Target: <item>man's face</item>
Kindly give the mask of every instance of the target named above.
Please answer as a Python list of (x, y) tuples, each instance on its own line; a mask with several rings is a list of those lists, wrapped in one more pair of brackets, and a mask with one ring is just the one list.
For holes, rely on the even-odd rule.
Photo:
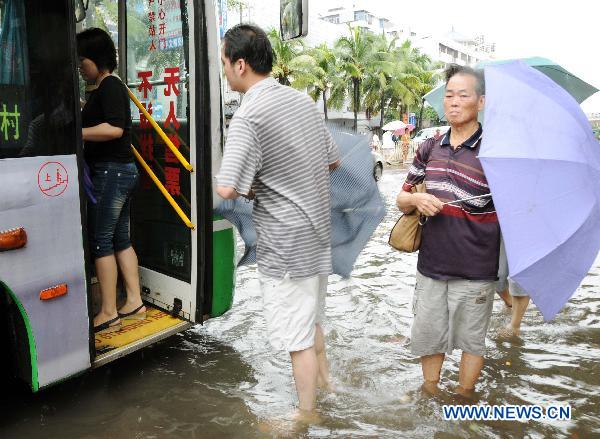
[(476, 91), (476, 84), (477, 80), (474, 76), (467, 74), (456, 74), (447, 83), (444, 99), (444, 111), (450, 126), (461, 125), (477, 120), (478, 112), (482, 110), (484, 105), (484, 96), (477, 96)]
[(238, 62), (231, 63), (230, 59), (226, 57), (224, 53), (224, 48), (221, 51), (221, 59), (225, 75), (230, 87), (234, 91), (242, 91), (240, 88), (240, 81), (241, 79), (239, 69)]

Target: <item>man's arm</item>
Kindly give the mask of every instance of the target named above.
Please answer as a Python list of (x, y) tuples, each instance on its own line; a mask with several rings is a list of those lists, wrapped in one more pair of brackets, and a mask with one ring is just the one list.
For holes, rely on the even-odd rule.
[(235, 199), (241, 196), (250, 199), (254, 199), (255, 194), (252, 189), (248, 194), (240, 194), (235, 188), (227, 186), (217, 186), (216, 193), (221, 197), (225, 199)]
[(230, 124), (228, 136), (219, 172), (216, 176), (216, 193), (221, 197), (225, 199), (235, 199), (241, 196), (250, 199), (254, 199), (254, 193), (252, 189), (252, 185), (256, 174), (260, 168), (260, 151), (254, 129), (248, 121), (242, 118), (234, 117)]
[(223, 186), (217, 186), (217, 187), (216, 191), (219, 196), (225, 199), (235, 199), (239, 197), (240, 195), (233, 187)]
[(341, 160), (337, 160), (334, 162), (329, 164), (329, 171), (332, 171), (338, 167), (340, 166)]

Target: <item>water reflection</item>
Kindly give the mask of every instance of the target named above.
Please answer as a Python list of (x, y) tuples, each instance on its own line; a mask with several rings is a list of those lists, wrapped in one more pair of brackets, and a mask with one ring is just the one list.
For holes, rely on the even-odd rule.
[[(412, 293), (415, 281), (416, 255), (391, 251), (387, 244), (388, 234), (398, 215), (393, 201), (405, 175), (398, 171), (386, 171), (380, 185), (389, 209), (387, 216), (360, 257), (351, 280), (331, 279), (327, 302), (327, 343), (331, 369), (339, 391), (334, 395), (321, 395), (320, 406), (324, 419), (322, 425), (310, 427), (308, 437), (341, 437), (356, 436), (379, 437), (543, 437), (569, 435), (588, 437), (594, 429), (600, 428), (600, 420), (593, 408), (598, 399), (600, 372), (597, 362), (599, 353), (600, 303), (596, 294), (600, 289), (600, 258), (580, 290), (554, 322), (545, 323), (540, 313), (532, 307), (526, 313), (522, 327), (522, 339), (496, 340), (495, 332), (509, 321), (510, 317), (500, 300), (496, 300), (488, 342), (488, 358), (478, 388), (479, 401), (491, 404), (531, 404), (570, 403), (573, 408), (573, 420), (566, 422), (446, 422), (442, 421), (441, 404), (462, 403), (450, 391), (450, 386), (458, 381), (459, 352), (447, 358), (443, 371), (441, 395), (432, 398), (422, 395), (420, 363), (409, 352), (406, 342), (410, 334)], [(284, 416), (295, 404), (290, 365), (286, 355), (273, 353), (268, 346), (264, 334), (264, 322), (260, 314), (260, 296), (254, 268), (242, 268), (239, 273), (235, 307), (225, 318), (211, 322), (198, 332), (212, 335), (229, 344), (253, 367), (256, 384), (246, 390), (244, 398), (252, 413), (261, 418)]]

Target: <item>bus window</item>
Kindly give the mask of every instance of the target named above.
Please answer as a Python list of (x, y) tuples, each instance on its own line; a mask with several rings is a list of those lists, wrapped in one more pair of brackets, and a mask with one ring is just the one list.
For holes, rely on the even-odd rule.
[(36, 1), (5, 0), (0, 2), (0, 14), (2, 18), (0, 32), (0, 52), (3, 58), (0, 68), (0, 159), (30, 156), (42, 156), (74, 153), (77, 146), (77, 139), (75, 115), (78, 109), (74, 98), (76, 68), (66, 47), (70, 47), (69, 33), (64, 31), (69, 28), (69, 20), (63, 12), (64, 4), (54, 5), (50, 2)]
[[(151, 2), (147, 0), (127, 1), (127, 63), (126, 74), (129, 87), (185, 158), (190, 160), (190, 138), (188, 116), (187, 12), (185, 8), (186, 3), (178, 0), (167, 0)], [(140, 258), (141, 266), (190, 283), (191, 271), (191, 234), (151, 181), (148, 175), (144, 174), (132, 206), (132, 237)], [(189, 172), (184, 168), (132, 102), (133, 134), (133, 143), (187, 216), (191, 217), (191, 181)]]

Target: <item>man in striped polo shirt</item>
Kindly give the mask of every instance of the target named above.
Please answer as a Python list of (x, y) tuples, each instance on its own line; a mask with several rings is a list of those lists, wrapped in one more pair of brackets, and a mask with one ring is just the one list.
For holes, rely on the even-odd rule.
[(329, 171), (339, 164), (338, 150), (312, 100), (306, 95), (279, 83), (270, 76), (273, 60), (271, 44), (263, 30), (255, 26), (240, 24), (227, 31), (224, 39), (221, 57), (226, 77), (233, 90), (245, 93), (242, 104), (231, 120), (220, 171), (217, 177), (217, 193), (226, 200), (243, 196), (254, 199), (253, 221), (257, 232), (257, 265), (269, 340), (274, 347), (290, 353), (301, 414), (311, 414), (315, 408), (317, 385), (329, 387), (329, 375), (322, 328), (327, 278), (331, 272), (330, 205)]
[[(491, 193), (478, 156), (482, 138), (482, 128), (477, 119), (478, 112), (483, 109), (485, 88), (483, 72), (466, 67), (451, 65), (446, 71), (446, 87), (444, 99), (444, 110), (451, 129), (439, 139), (429, 138), (419, 148), (397, 201), (399, 209), (407, 214), (415, 209), (428, 218), (422, 230), (422, 241), (418, 258), (416, 288), (413, 300), (414, 320), (411, 333), (411, 352), (421, 358), (425, 390), (436, 392), (445, 353), (449, 354), (455, 349), (462, 350), (457, 392), (464, 395), (471, 394), (483, 366), (486, 334), (491, 314), (498, 269), (500, 230), (491, 196), (462, 201), (461, 200)], [(411, 187), (425, 181), (427, 193), (410, 193)]]

